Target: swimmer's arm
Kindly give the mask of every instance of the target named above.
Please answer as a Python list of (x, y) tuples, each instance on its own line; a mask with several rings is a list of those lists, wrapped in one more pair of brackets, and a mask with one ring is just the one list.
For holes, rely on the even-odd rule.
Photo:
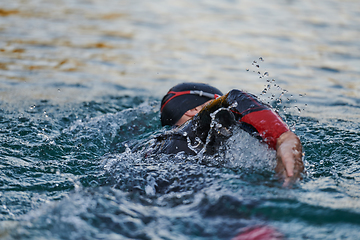
[(305, 172), (304, 171), (304, 165), (302, 159), (302, 146), (299, 138), (291, 131), (287, 131), (280, 135), (280, 136), (277, 140), (276, 146), (277, 164), (275, 170), (280, 177), (284, 178), (284, 186), (289, 186), (293, 183), (298, 179), (301, 178), (301, 173)]
[(274, 112), (271, 108), (260, 101), (255, 96), (239, 90), (232, 90), (227, 94), (215, 100), (204, 108), (209, 111), (212, 108), (226, 107), (231, 105), (235, 102), (239, 103), (234, 107), (232, 108), (234, 113), (238, 113), (242, 116), (239, 122), (244, 122), (254, 127), (269, 147), (276, 150), (278, 162), (275, 169), (279, 176), (283, 177), (285, 179), (284, 186), (288, 186), (301, 177), (301, 174), (304, 170), (304, 165), (302, 161), (302, 146), (300, 140), (294, 133), (290, 131), (287, 125), (283, 121), (279, 115)]

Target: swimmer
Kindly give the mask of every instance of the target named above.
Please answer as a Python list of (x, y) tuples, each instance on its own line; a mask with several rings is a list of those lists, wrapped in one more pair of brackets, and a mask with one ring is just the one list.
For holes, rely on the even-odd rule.
[(240, 90), (232, 90), (225, 95), (218, 89), (209, 85), (201, 83), (181, 83), (171, 88), (163, 98), (161, 104), (161, 124), (164, 126), (173, 126), (172, 130), (157, 137), (157, 141), (153, 147), (155, 153), (175, 153), (183, 152), (187, 154), (196, 155), (201, 151), (205, 154), (214, 154), (222, 143), (232, 135), (231, 128), (237, 127), (242, 129), (266, 144), (271, 148), (276, 150), (277, 164), (275, 170), (278, 176), (284, 180), (284, 186), (289, 186), (300, 178), (304, 170), (304, 165), (302, 159), (302, 146), (298, 137), (289, 128), (279, 115), (272, 110), (270, 106), (261, 102), (256, 96)]

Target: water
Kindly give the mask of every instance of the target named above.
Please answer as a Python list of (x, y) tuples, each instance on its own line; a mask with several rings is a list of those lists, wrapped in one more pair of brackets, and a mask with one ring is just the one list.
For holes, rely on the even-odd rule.
[[(359, 127), (360, 105), (360, 3), (354, 0), (298, 1), (210, 1), (113, 1), (86, 0), (80, 1), (2, 0), (0, 4), (0, 187), (0, 236), (4, 239), (231, 239), (244, 227), (262, 225), (274, 227), (288, 239), (359, 239), (360, 226), (360, 167), (359, 160), (360, 138)], [(306, 176), (291, 189), (284, 189), (273, 174), (274, 154), (240, 131), (229, 141), (226, 155), (203, 159), (191, 158), (181, 155), (144, 158), (142, 152), (132, 153), (127, 147), (146, 143), (151, 135), (162, 131), (159, 121), (159, 100), (172, 85), (184, 81), (199, 81), (211, 84), (225, 92), (233, 88), (240, 88), (258, 95), (276, 109), (301, 139), (305, 150)]]

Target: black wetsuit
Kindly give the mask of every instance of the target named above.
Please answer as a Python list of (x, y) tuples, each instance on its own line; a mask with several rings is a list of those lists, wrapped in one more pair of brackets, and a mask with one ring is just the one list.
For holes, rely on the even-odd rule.
[(276, 149), (276, 139), (283, 133), (289, 130), (287, 126), (278, 115), (268, 105), (263, 103), (255, 96), (240, 90), (232, 90), (227, 94), (216, 99), (207, 105), (196, 115), (191, 119), (182, 125), (156, 137), (156, 140), (153, 146), (153, 154), (162, 153), (175, 154), (181, 152), (194, 155), (202, 151), (206, 154), (214, 154), (225, 140), (232, 136), (232, 127), (238, 127), (248, 132), (268, 144), (270, 148)]

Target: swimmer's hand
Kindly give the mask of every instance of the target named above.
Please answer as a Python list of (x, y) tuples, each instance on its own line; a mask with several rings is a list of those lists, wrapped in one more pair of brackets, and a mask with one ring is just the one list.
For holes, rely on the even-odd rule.
[(301, 175), (304, 171), (304, 165), (302, 159), (303, 154), (302, 153), (302, 146), (299, 138), (293, 133), (293, 132), (289, 131), (282, 134), (277, 140), (276, 149), (277, 161), (277, 165), (275, 170), (279, 176), (284, 179), (283, 187), (290, 187), (294, 183), (295, 183), (297, 179), (301, 178)]

